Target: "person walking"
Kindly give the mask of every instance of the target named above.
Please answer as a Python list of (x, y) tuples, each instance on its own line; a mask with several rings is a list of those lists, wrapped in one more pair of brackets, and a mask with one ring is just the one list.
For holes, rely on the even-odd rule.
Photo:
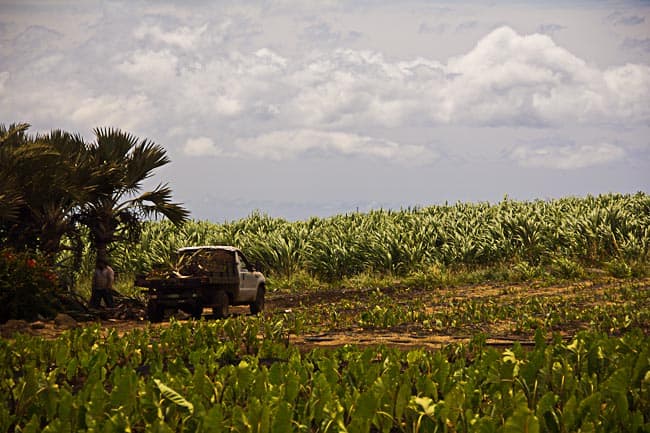
[(91, 298), (89, 303), (91, 308), (99, 309), (102, 298), (103, 299), (107, 307), (111, 309), (114, 305), (112, 293), (114, 278), (114, 271), (105, 260), (98, 260), (96, 269), (93, 276)]

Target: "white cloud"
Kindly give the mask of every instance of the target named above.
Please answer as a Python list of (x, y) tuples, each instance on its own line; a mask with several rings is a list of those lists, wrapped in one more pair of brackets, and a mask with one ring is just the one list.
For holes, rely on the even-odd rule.
[(138, 39), (143, 39), (150, 38), (154, 41), (181, 48), (187, 50), (196, 47), (197, 43), (208, 28), (207, 23), (197, 28), (192, 28), (183, 26), (170, 31), (165, 31), (158, 25), (152, 25), (142, 24), (134, 30), (134, 36)]
[(187, 140), (183, 147), (183, 151), (186, 155), (193, 156), (219, 156), (223, 154), (223, 150), (215, 144), (211, 138), (205, 137), (195, 137)]
[(263, 48), (255, 52), (255, 56), (262, 61), (262, 63), (267, 65), (270, 67), (265, 70), (258, 70), (257, 73), (263, 72), (267, 71), (271, 73), (274, 72), (281, 72), (287, 65), (287, 59), (279, 55), (273, 51), (267, 48)]
[(224, 95), (219, 95), (214, 102), (214, 107), (217, 113), (224, 116), (232, 116), (240, 113), (243, 108), (241, 103), (238, 99)]
[(622, 159), (626, 154), (623, 148), (607, 143), (602, 143), (593, 145), (588, 144), (580, 145), (544, 146), (529, 148), (524, 146), (516, 148), (510, 157), (520, 165), (526, 167), (537, 167), (567, 170), (576, 169), (605, 164)]
[(474, 126), (548, 126), (580, 123), (586, 125), (643, 123), (650, 120), (650, 66), (629, 64), (604, 70), (597, 69), (558, 45), (548, 36), (540, 34), (521, 36), (509, 27), (502, 27), (487, 35), (467, 54), (450, 59), (445, 64), (429, 59), (419, 58), (412, 61), (390, 62), (377, 52), (341, 49), (330, 52), (314, 52), (303, 60), (289, 58), (286, 76), (275, 75), (276, 80), (290, 90), (274, 101), (290, 122), (301, 121), (303, 125), (347, 128), (362, 125), (369, 127), (397, 127), (423, 123)]
[(106, 95), (88, 97), (82, 100), (72, 108), (69, 115), (71, 120), (79, 124), (95, 126), (110, 126), (117, 127), (124, 130), (135, 130), (143, 124), (149, 121), (153, 112), (153, 108), (150, 100), (145, 95), (137, 94), (129, 97)]
[(607, 90), (612, 94), (617, 96), (608, 101), (620, 116), (634, 122), (647, 122), (650, 111), (650, 67), (641, 67), (637, 65), (628, 64), (622, 67), (607, 69), (603, 75)]
[(299, 65), (288, 78), (288, 84), (296, 89), (294, 97), (285, 104), (290, 117), (304, 119), (304, 124), (311, 125), (317, 124), (340, 127), (348, 127), (362, 125), (393, 127), (410, 124), (410, 120), (420, 119), (430, 111), (431, 104), (435, 105), (437, 97), (432, 90), (439, 88), (440, 80), (444, 78), (444, 72), (438, 62), (419, 59), (409, 62), (389, 62), (378, 52), (344, 49), (329, 53), (315, 53), (304, 63)]
[[(277, 44), (227, 45), (234, 27), (246, 21), (221, 17), (196, 27), (188, 25), (170, 27), (166, 20), (150, 14), (145, 25), (138, 21), (126, 35), (136, 35), (135, 44), (122, 47), (103, 46), (98, 36), (99, 53), (89, 65), (75, 63), (72, 59), (85, 57), (71, 50), (38, 62), (32, 61), (25, 70), (16, 69), (20, 62), (8, 61), (7, 71), (0, 73), (0, 106), (12, 107), (0, 112), (1, 116), (27, 115), (33, 122), (52, 123), (63, 115), (81, 128), (110, 124), (129, 129), (164, 131), (181, 124), (180, 142), (208, 135), (219, 136), (223, 151), (230, 155), (245, 143), (267, 158), (284, 159), (317, 152), (327, 155), (345, 155), (410, 160), (435, 158), (427, 148), (400, 144), (413, 139), (384, 139), (386, 130), (399, 131), (390, 137), (408, 137), (409, 132), (438, 127), (574, 127), (619, 128), (642, 127), (650, 123), (650, 67), (636, 63), (601, 69), (572, 54), (544, 34), (521, 35), (508, 27), (501, 27), (482, 37), (468, 53), (440, 61), (429, 58), (392, 59), (377, 51), (346, 48), (303, 51), (282, 50)], [(195, 147), (185, 148), (195, 153), (216, 151), (211, 146)], [(37, 80), (28, 74), (35, 70), (48, 80)], [(435, 128), (426, 132), (435, 137)]]
[(238, 152), (259, 158), (277, 160), (292, 159), (310, 154), (325, 155), (366, 156), (398, 162), (404, 164), (425, 164), (433, 161), (436, 157), (435, 153), (423, 146), (404, 145), (391, 141), (362, 135), (302, 129), (303, 130), (287, 130), (271, 132), (247, 139), (239, 139), (236, 143)]
[(138, 50), (130, 55), (128, 59), (117, 65), (117, 70), (123, 73), (130, 78), (135, 81), (146, 83), (149, 86), (159, 86), (168, 84), (174, 81), (178, 63), (178, 58), (167, 50), (157, 51), (148, 51)]
[[(144, 45), (115, 60), (115, 68), (127, 80), (110, 92), (129, 98), (134, 86), (151, 100), (156, 102), (153, 115), (165, 118), (200, 119), (208, 123), (223, 117), (225, 122), (235, 117), (252, 124), (255, 116), (273, 120), (270, 130), (295, 129), (325, 129), (368, 134), (376, 127), (407, 127), (424, 124), (442, 125), (537, 126), (572, 124), (614, 124), (645, 123), (650, 119), (650, 67), (631, 64), (602, 70), (597, 69), (558, 45), (549, 36), (540, 34), (522, 35), (507, 27), (501, 27), (485, 36), (467, 53), (443, 63), (422, 57), (406, 61), (388, 61), (381, 53), (367, 50), (340, 49), (288, 57), (266, 47), (247, 53), (238, 51), (216, 52), (210, 57), (203, 55), (181, 57), (169, 48)], [(158, 25), (141, 26), (135, 32), (139, 37), (185, 47), (202, 37), (209, 39), (211, 28), (204, 26), (191, 31), (186, 28), (164, 33)]]
[[(622, 125), (650, 121), (650, 67), (632, 64), (600, 70), (557, 45), (549, 36), (540, 34), (521, 35), (508, 27), (502, 27), (486, 35), (466, 54), (442, 62), (421, 57), (410, 60), (392, 61), (375, 51), (346, 49), (315, 51), (299, 56), (284, 56), (267, 47), (248, 52), (217, 52), (209, 58), (202, 56), (181, 57), (168, 49), (139, 49), (129, 53), (116, 68), (142, 92), (157, 103), (154, 116), (188, 124), (187, 137), (200, 136), (206, 132), (190, 125), (213, 125), (209, 132), (220, 132), (228, 156), (235, 153), (279, 160), (295, 158), (311, 154), (360, 156), (402, 161), (432, 161), (435, 157), (428, 148), (403, 145), (377, 138), (377, 128), (409, 128), (422, 125), (483, 126), (503, 126)], [(523, 164), (554, 166), (582, 166), (572, 159), (554, 160), (553, 155), (571, 150), (536, 149), (542, 153), (528, 153), (518, 160)], [(184, 149), (187, 154), (220, 154), (221, 150), (204, 141), (196, 142), (189, 140)], [(607, 159), (600, 156), (584, 163), (591, 164)], [(149, 28), (143, 35), (160, 35)], [(208, 39), (210, 29), (199, 32)], [(255, 138), (241, 139), (241, 134)]]
[(0, 72), (0, 95), (4, 93), (5, 91), (5, 84), (8, 80), (10, 76), (10, 73), (6, 71), (2, 71), (4, 72)]
[[(621, 110), (618, 101), (632, 99), (640, 103), (649, 90), (636, 88), (641, 94), (632, 94), (629, 89), (606, 87), (606, 74), (590, 66), (566, 50), (556, 45), (549, 36), (538, 34), (522, 36), (507, 27), (502, 27), (488, 34), (467, 54), (450, 60), (446, 70), (455, 76), (447, 82), (443, 91), (447, 110), (445, 118), (454, 123), (480, 124), (493, 126), (512, 125), (533, 126), (571, 122), (598, 123), (608, 119), (615, 122), (629, 120), (630, 113)], [(639, 65), (629, 65), (634, 72), (645, 77), (650, 77), (650, 68)], [(639, 106), (634, 119), (649, 117), (650, 111)]]

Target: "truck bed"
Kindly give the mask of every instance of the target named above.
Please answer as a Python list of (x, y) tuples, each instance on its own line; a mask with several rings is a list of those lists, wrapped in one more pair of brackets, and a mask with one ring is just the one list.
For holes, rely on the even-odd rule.
[(185, 289), (191, 289), (205, 287), (210, 287), (238, 285), (239, 281), (238, 275), (234, 275), (227, 273), (209, 273), (209, 274), (198, 276), (185, 276), (155, 277), (155, 278), (143, 276), (136, 277), (135, 285), (139, 287), (144, 287), (152, 289), (164, 290)]

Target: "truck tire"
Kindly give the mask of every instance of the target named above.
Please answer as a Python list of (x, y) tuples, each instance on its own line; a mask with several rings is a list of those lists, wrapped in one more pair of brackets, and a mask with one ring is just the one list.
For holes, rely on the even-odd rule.
[(251, 314), (258, 314), (263, 311), (264, 307), (265, 299), (264, 300), (265, 294), (265, 290), (264, 286), (259, 286), (257, 290), (255, 301), (249, 304), (250, 308)]
[(201, 319), (203, 311), (203, 306), (201, 302), (197, 301), (195, 305), (193, 305), (191, 313), (190, 313), (194, 319), (199, 320)]
[(147, 307), (147, 316), (149, 321), (153, 323), (157, 323), (162, 321), (164, 317), (164, 309), (159, 306), (157, 302), (149, 300)]
[(213, 314), (216, 318), (221, 319), (227, 317), (229, 312), (229, 299), (227, 293), (224, 291), (219, 291), (216, 295), (216, 305), (212, 308)]

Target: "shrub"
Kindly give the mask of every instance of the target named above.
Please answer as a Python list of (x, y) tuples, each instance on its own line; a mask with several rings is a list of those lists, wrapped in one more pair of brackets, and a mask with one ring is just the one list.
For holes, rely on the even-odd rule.
[(606, 264), (606, 269), (609, 274), (614, 277), (619, 278), (628, 278), (632, 276), (632, 269), (630, 265), (623, 260), (619, 259), (614, 259)]
[(585, 277), (585, 271), (583, 267), (578, 263), (568, 258), (562, 257), (557, 257), (552, 260), (551, 271), (553, 276), (565, 279), (576, 279)]
[(531, 281), (543, 277), (543, 272), (541, 268), (537, 266), (534, 266), (525, 261), (521, 261), (512, 266), (512, 279), (515, 281)]
[(35, 320), (39, 315), (48, 316), (53, 314), (60, 304), (56, 295), (58, 290), (58, 279), (56, 275), (41, 257), (35, 254), (23, 253), (18, 253), (5, 249), (0, 251), (0, 324), (10, 319), (16, 319)]
[(319, 288), (322, 284), (321, 282), (305, 271), (299, 271), (287, 276), (267, 277), (267, 288), (270, 292), (279, 291), (299, 291)]
[(423, 270), (419, 270), (408, 275), (404, 280), (404, 284), (411, 287), (427, 288), (444, 287), (450, 285), (452, 281), (450, 274), (444, 266), (440, 264), (433, 264)]

